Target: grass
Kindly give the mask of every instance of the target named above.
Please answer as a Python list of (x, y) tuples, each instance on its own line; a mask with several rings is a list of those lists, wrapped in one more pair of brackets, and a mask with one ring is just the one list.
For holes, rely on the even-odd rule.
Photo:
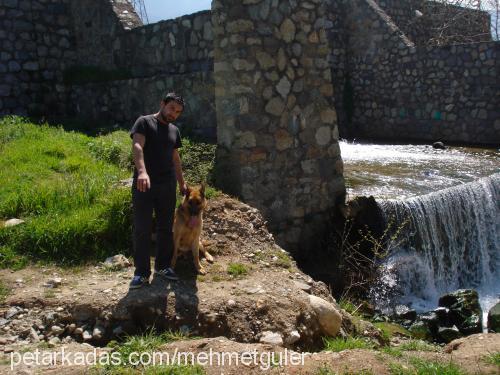
[(416, 351), (435, 352), (439, 352), (441, 347), (426, 342), (422, 340), (411, 340), (404, 343), (399, 346), (395, 347), (386, 347), (382, 349), (383, 352), (390, 355), (394, 357), (400, 358), (403, 356), (403, 352), (408, 351)]
[(317, 369), (317, 371), (313, 374), (318, 375), (374, 375), (373, 371), (369, 369), (365, 369), (358, 371), (354, 372), (347, 370), (347, 369), (340, 373), (336, 372), (335, 372), (328, 367), (324, 366)]
[(323, 340), (324, 346), (324, 350), (335, 352), (339, 352), (344, 350), (353, 349), (374, 349), (374, 344), (363, 339), (359, 338), (355, 338), (349, 337), (345, 339), (341, 337), (332, 338), (330, 337), (324, 337)]
[(484, 361), (490, 364), (496, 365), (496, 366), (500, 367), (500, 352), (496, 352), (485, 356), (483, 357)]
[(450, 362), (446, 363), (442, 363), (433, 361), (425, 360), (418, 358), (412, 357), (414, 358), (410, 358), (408, 366), (404, 366), (400, 364), (393, 363), (389, 364), (390, 372), (393, 375), (466, 375), (456, 364)]
[[(99, 374), (115, 375), (120, 374), (170, 374), (191, 375), (206, 374), (202, 367), (198, 366), (184, 364), (170, 365), (163, 365), (157, 361), (163, 360), (163, 363), (169, 363), (166, 356), (162, 358), (153, 356), (154, 352), (158, 353), (163, 345), (180, 340), (195, 339), (186, 333), (169, 331), (157, 334), (152, 328), (142, 335), (128, 336), (122, 344), (115, 341), (108, 342), (108, 347), (112, 348), (112, 358), (116, 359), (113, 363), (105, 366), (95, 367), (95, 372)], [(143, 356), (145, 363), (136, 365), (135, 361), (136, 359), (132, 353), (138, 353)], [(153, 360), (156, 360), (155, 365), (153, 368)]]
[(5, 301), (9, 293), (9, 288), (7, 288), (2, 280), (0, 280), (0, 304), (3, 304)]
[(382, 331), (382, 336), (384, 337), (385, 341), (389, 341), (393, 336), (397, 335), (407, 337), (411, 337), (411, 333), (406, 329), (403, 327), (399, 325), (394, 323), (380, 322), (377, 322), (373, 323), (374, 326)]
[(277, 259), (275, 262), (276, 265), (284, 268), (289, 269), (292, 267), (292, 262), (289, 255), (286, 253), (282, 251), (276, 251), (273, 255), (277, 257)]
[[(102, 261), (105, 257), (119, 253), (129, 255), (131, 247), (131, 189), (119, 187), (119, 181), (130, 177), (132, 170), (131, 141), (127, 131), (116, 130), (105, 135), (93, 137), (73, 131), (66, 131), (61, 127), (34, 124), (20, 117), (0, 117), (0, 161), (5, 168), (0, 169), (1, 188), (0, 193), (0, 221), (16, 217), (25, 220), (24, 224), (9, 228), (0, 228), (0, 268), (20, 269), (31, 261), (54, 262), (60, 265), (76, 265), (92, 261)], [(210, 180), (216, 146), (185, 139), (181, 153), (186, 161), (184, 169), (188, 183)], [(219, 192), (207, 185), (207, 197), (215, 197)]]
[(356, 306), (356, 304), (354, 302), (347, 298), (341, 298), (338, 303), (341, 308), (350, 314), (360, 316), (360, 314), (358, 312), (359, 306)]
[(248, 274), (248, 270), (246, 266), (240, 263), (230, 263), (227, 268), (227, 273), (234, 277), (237, 277), (242, 276)]

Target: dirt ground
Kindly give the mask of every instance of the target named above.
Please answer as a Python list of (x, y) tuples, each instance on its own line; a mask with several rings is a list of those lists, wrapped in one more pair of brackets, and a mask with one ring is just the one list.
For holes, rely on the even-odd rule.
[[(8, 292), (5, 302), (0, 305), (0, 373), (43, 373), (78, 374), (90, 371), (90, 367), (59, 365), (53, 366), (19, 366), (10, 372), (11, 356), (34, 351), (56, 352), (65, 348), (66, 352), (108, 353), (107, 343), (129, 334), (136, 334), (153, 327), (159, 331), (181, 331), (202, 339), (177, 341), (162, 348), (161, 352), (235, 352), (284, 353), (303, 356), (304, 362), (297, 366), (291, 364), (280, 366), (279, 360), (266, 370), (258, 364), (218, 365), (205, 367), (207, 374), (259, 374), (263, 372), (281, 374), (305, 374), (328, 373), (358, 373), (368, 369), (375, 374), (389, 374), (389, 363), (396, 361), (404, 365), (405, 357), (395, 358), (374, 350), (347, 350), (339, 353), (321, 352), (321, 327), (307, 297), (314, 295), (322, 298), (340, 310), (324, 283), (315, 281), (300, 271), (289, 254), (275, 244), (259, 211), (226, 196), (211, 200), (205, 216), (203, 241), (215, 260), (212, 265), (203, 260), (207, 275), (197, 276), (190, 257), (178, 261), (179, 282), (170, 282), (153, 278), (150, 286), (129, 292), (128, 285), (133, 274), (133, 267), (109, 269), (101, 265), (88, 265), (66, 269), (53, 266), (33, 265), (19, 271), (1, 270), (0, 277)], [(472, 335), (451, 346), (449, 352), (411, 354), (441, 361), (453, 360), (469, 373), (498, 373), (498, 368), (485, 362), (481, 356), (500, 351), (500, 334)], [(353, 332), (354, 325), (349, 315), (341, 310), (343, 321), (342, 335), (355, 333), (374, 338), (381, 334), (367, 322), (360, 332)]]

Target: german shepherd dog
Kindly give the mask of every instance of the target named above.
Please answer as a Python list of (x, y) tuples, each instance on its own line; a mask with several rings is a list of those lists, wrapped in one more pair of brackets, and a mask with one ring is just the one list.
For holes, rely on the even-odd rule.
[(200, 240), (200, 236), (203, 223), (203, 212), (207, 205), (205, 195), (205, 184), (198, 187), (188, 187), (186, 193), (180, 206), (176, 209), (175, 214), (173, 227), (174, 247), (173, 257), (171, 263), (171, 267), (174, 268), (180, 252), (191, 251), (193, 255), (194, 264), (199, 274), (204, 275), (206, 272), (200, 263), (200, 251), (209, 262), (213, 262), (213, 258), (204, 248)]

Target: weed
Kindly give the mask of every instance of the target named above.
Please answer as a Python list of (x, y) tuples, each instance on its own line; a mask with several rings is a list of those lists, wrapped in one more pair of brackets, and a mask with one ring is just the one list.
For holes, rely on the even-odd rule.
[(374, 349), (374, 344), (363, 339), (359, 338), (355, 338), (349, 337), (345, 339), (341, 337), (334, 338), (328, 337), (324, 337), (323, 340), (324, 346), (324, 350), (338, 352), (349, 349)]
[(483, 358), (485, 362), (495, 365), (500, 367), (500, 352), (496, 352), (485, 356)]
[(244, 264), (238, 263), (230, 263), (227, 268), (227, 273), (233, 276), (234, 277), (242, 276), (248, 274), (248, 270), (246, 266)]
[(465, 373), (455, 364), (451, 362), (445, 363), (435, 362), (414, 357), (409, 359), (409, 365), (404, 365), (393, 363), (389, 364), (390, 370), (391, 375), (437, 375), (435, 374), (444, 375), (465, 375)]
[(9, 287), (8, 289), (2, 280), (0, 280), (0, 304), (2, 304), (5, 302), (7, 295), (8, 297), (9, 291)]

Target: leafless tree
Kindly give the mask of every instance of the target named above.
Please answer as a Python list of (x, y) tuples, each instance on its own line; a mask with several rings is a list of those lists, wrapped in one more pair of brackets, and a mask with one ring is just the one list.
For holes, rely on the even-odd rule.
[(500, 10), (500, 0), (482, 0), (481, 8), (490, 13), (491, 19), (491, 28), (492, 36), (494, 40), (500, 40), (500, 26), (499, 22)]
[(491, 39), (489, 19), (488, 15), (481, 10), (482, 2), (479, 0), (438, 0), (440, 1), (426, 2), (425, 5), (424, 14), (428, 14), (428, 25), (431, 33), (428, 44), (439, 45), (474, 42), (487, 40)]

